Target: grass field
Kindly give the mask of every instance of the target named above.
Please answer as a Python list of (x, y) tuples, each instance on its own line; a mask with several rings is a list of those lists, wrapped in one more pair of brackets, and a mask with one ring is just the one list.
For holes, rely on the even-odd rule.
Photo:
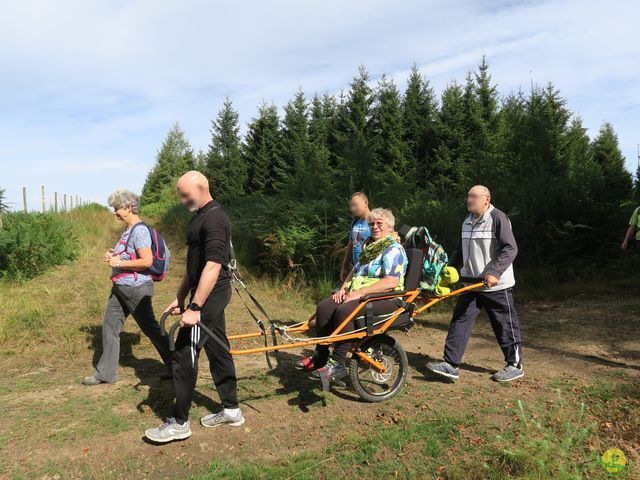
[[(282, 352), (277, 372), (268, 372), (263, 355), (238, 357), (239, 392), (247, 422), (241, 427), (207, 431), (198, 425), (198, 417), (220, 407), (203, 359), (192, 414), (193, 437), (184, 442), (155, 447), (142, 441), (142, 432), (171, 411), (173, 386), (158, 379), (163, 367), (150, 345), (130, 319), (123, 332), (119, 383), (89, 388), (79, 384), (99, 355), (101, 318), (109, 287), (107, 268), (100, 262), (103, 251), (113, 243), (121, 226), (105, 212), (87, 212), (77, 217), (82, 248), (79, 259), (22, 284), (0, 284), (0, 400), (5, 407), (0, 418), (0, 477), (13, 479), (124, 478), (264, 479), (409, 478), (458, 479), (639, 478), (640, 445), (640, 290), (631, 279), (619, 279), (615, 285), (569, 285), (554, 297), (518, 293), (517, 297), (525, 343), (526, 377), (515, 385), (499, 385), (488, 380), (491, 373), (502, 366), (501, 355), (485, 316), (478, 320), (458, 383), (443, 383), (427, 375), (426, 363), (440, 356), (449, 315), (447, 306), (425, 315), (409, 333), (394, 334), (409, 354), (410, 370), (407, 383), (401, 394), (386, 404), (363, 404), (349, 387), (327, 393), (291, 367), (300, 351)], [(304, 319), (314, 308), (303, 293), (258, 279), (250, 279), (249, 284), (277, 320)], [(155, 304), (158, 311), (172, 298), (183, 260), (177, 241), (171, 239), (176, 254), (170, 279), (157, 285)], [(621, 474), (606, 473), (599, 458), (604, 451), (616, 447), (624, 451), (630, 464)], [(229, 309), (228, 325), (231, 332), (247, 331), (254, 326), (235, 297)]]

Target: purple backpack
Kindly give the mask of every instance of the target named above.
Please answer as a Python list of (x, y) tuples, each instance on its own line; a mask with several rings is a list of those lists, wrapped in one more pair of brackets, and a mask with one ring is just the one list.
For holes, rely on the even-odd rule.
[[(153, 263), (149, 269), (140, 273), (150, 276), (155, 283), (161, 281), (166, 277), (168, 270), (170, 254), (165, 241), (159, 232), (155, 229), (147, 225), (142, 221), (132, 227), (126, 242), (118, 242), (124, 245), (124, 252), (131, 256), (132, 261), (137, 258), (135, 251), (131, 254), (127, 249), (134, 229), (139, 226), (143, 226), (148, 229), (151, 237), (151, 247), (153, 258)], [(126, 272), (113, 276), (112, 280), (128, 275), (133, 275), (137, 279), (138, 272)]]

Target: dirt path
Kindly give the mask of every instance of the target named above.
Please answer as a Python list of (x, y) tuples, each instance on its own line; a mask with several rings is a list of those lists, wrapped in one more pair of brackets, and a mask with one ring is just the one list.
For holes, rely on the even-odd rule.
[[(52, 365), (24, 365), (19, 354), (3, 357), (1, 363), (0, 398), (5, 408), (0, 423), (0, 471), (7, 478), (167, 478), (204, 471), (214, 459), (234, 463), (250, 460), (271, 461), (301, 452), (319, 450), (355, 434), (366, 437), (379, 426), (408, 421), (418, 415), (473, 414), (491, 435), (508, 429), (514, 415), (508, 414), (516, 398), (531, 406), (557, 397), (556, 389), (578, 394), (595, 385), (623, 383), (637, 385), (640, 377), (640, 301), (636, 295), (622, 299), (609, 297), (576, 297), (560, 302), (531, 302), (519, 304), (525, 342), (526, 376), (520, 383), (504, 386), (489, 381), (490, 374), (502, 366), (502, 357), (485, 316), (479, 318), (465, 358), (460, 381), (454, 384), (440, 382), (426, 374), (426, 362), (440, 357), (447, 326), (447, 313), (436, 313), (425, 317), (408, 333), (395, 334), (408, 352), (411, 369), (404, 391), (390, 402), (376, 405), (361, 402), (349, 388), (325, 394), (305, 376), (288, 368), (300, 352), (290, 351), (281, 353), (282, 374), (269, 375), (262, 355), (237, 358), (241, 399), (247, 423), (239, 429), (226, 428), (211, 432), (197, 425), (199, 416), (219, 407), (205, 360), (201, 360), (201, 370), (192, 418), (193, 437), (184, 442), (161, 446), (149, 445), (142, 440), (143, 429), (156, 425), (171, 410), (172, 384), (157, 379), (162, 366), (130, 321), (123, 335), (121, 379), (116, 385), (88, 388), (78, 384), (94, 357), (93, 349), (99, 329), (95, 324), (86, 334), (86, 347), (70, 361), (53, 359)], [(623, 429), (610, 435), (636, 464), (639, 460), (636, 434), (626, 434), (618, 412), (611, 412), (612, 428)], [(248, 320), (231, 327), (236, 331), (251, 327)], [(471, 444), (487, 440), (470, 438)]]

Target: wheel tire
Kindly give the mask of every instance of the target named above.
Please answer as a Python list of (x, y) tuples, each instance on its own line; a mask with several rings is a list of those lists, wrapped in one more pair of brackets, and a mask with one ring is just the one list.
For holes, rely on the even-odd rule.
[[(350, 374), (353, 386), (358, 395), (367, 402), (378, 403), (391, 399), (400, 391), (405, 382), (408, 369), (408, 359), (405, 351), (395, 339), (387, 335), (381, 334), (372, 337), (363, 342), (356, 350), (365, 352), (370, 350), (374, 359), (384, 364), (387, 369), (384, 373), (378, 372), (371, 366), (354, 355), (350, 361)], [(375, 384), (381, 391), (372, 391)], [(390, 383), (386, 382), (393, 377)]]

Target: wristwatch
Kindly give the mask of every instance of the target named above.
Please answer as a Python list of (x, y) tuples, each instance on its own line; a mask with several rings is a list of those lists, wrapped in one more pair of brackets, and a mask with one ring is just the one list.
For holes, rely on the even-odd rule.
[(196, 303), (194, 302), (193, 302), (189, 304), (188, 308), (193, 311), (197, 311), (195, 312), (201, 311), (202, 307)]

